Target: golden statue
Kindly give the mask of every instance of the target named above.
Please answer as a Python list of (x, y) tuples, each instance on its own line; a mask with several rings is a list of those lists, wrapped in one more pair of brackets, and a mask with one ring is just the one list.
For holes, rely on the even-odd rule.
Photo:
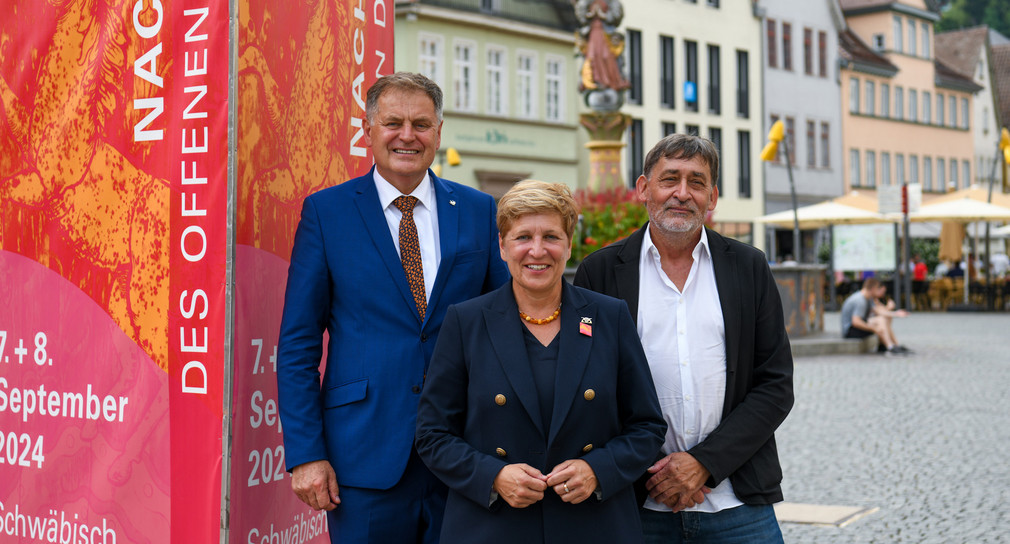
[(581, 25), (576, 34), (576, 47), (584, 59), (580, 73), (581, 79), (579, 88), (584, 94), (587, 104), (593, 109), (610, 111), (618, 109), (623, 102), (622, 91), (630, 87), (629, 82), (623, 76), (620, 61), (624, 46), (623, 34), (617, 29), (623, 17), (623, 8), (619, 0), (575, 0), (575, 13)]

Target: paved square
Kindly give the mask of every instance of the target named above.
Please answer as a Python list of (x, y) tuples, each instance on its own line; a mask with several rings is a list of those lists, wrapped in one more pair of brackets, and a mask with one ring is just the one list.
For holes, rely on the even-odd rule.
[[(1010, 313), (917, 313), (894, 322), (898, 340), (916, 352), (908, 357), (890, 358), (875, 354), (798, 357), (795, 362), (796, 406), (776, 435), (784, 473), (784, 492), (787, 502), (880, 509), (840, 527), (782, 523), (786, 543), (1010, 543), (1010, 385)], [(825, 330), (838, 330), (838, 313), (825, 315)]]

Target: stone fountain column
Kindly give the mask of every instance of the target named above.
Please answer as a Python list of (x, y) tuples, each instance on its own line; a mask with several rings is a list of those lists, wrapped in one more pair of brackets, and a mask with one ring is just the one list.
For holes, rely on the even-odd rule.
[(587, 185), (590, 191), (595, 192), (605, 191), (612, 188), (626, 186), (621, 169), (621, 152), (625, 145), (623, 141), (626, 128), (630, 125), (631, 117), (618, 111), (594, 111), (580, 114), (580, 124), (585, 127), (590, 136), (590, 140), (584, 145), (589, 151), (590, 170)]

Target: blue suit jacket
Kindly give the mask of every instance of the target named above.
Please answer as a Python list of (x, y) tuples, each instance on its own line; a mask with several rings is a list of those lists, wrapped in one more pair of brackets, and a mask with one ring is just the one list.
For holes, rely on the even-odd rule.
[[(496, 291), (450, 308), (435, 351), (420, 403), (417, 426), (417, 451), (426, 464), (450, 488), (441, 535), (442, 542), (526, 543), (547, 542), (635, 542), (641, 540), (640, 521), (631, 484), (643, 473), (661, 450), (665, 429), (649, 368), (632, 319), (624, 302), (566, 284), (563, 289), (558, 369), (549, 429), (543, 426), (539, 400), (510, 283)], [(593, 496), (578, 505), (565, 504), (550, 488), (542, 501), (523, 509), (512, 508), (501, 498), (489, 505), (494, 478), (506, 464), (526, 463), (546, 474), (557, 464), (579, 457), (593, 467), (602, 497)], [(579, 331), (583, 320), (591, 321), (591, 336)]]
[[(412, 447), (418, 398), (434, 345), (448, 306), (492, 290), (508, 280), (508, 271), (499, 256), (494, 198), (477, 190), (437, 178), (429, 171), (436, 196), (441, 260), (422, 324), (380, 204), (372, 173), (306, 197), (292, 250), (279, 342), (277, 378), (287, 469), (308, 462), (326, 459), (334, 466), (339, 485), (386, 490), (400, 480)], [(324, 372), (320, 381), (324, 331), (329, 334)]]

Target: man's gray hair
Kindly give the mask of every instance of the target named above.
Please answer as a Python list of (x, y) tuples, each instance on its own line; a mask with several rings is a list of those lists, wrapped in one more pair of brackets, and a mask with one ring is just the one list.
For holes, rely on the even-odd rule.
[(367, 93), (366, 114), (369, 123), (373, 122), (378, 106), (379, 98), (388, 91), (392, 90), (407, 91), (417, 91), (425, 93), (433, 102), (437, 118), (440, 123), (443, 117), (443, 93), (439, 86), (429, 78), (419, 73), (403, 72), (397, 72), (378, 79), (369, 89)]
[(679, 159), (690, 160), (699, 155), (709, 166), (713, 185), (715, 187), (719, 177), (719, 161), (718, 152), (715, 146), (710, 140), (697, 136), (681, 134), (671, 134), (660, 140), (648, 153), (645, 160), (643, 173), (648, 179), (652, 170), (661, 158)]

